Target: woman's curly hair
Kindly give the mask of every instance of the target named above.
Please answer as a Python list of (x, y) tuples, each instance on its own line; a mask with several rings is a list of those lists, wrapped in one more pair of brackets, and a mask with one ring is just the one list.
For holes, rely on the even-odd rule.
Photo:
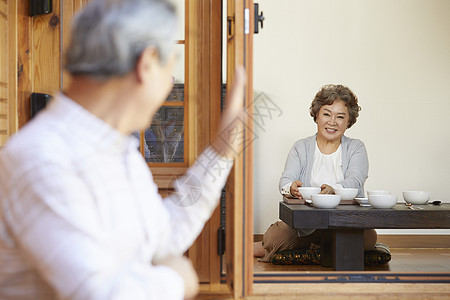
[(347, 128), (349, 128), (354, 124), (355, 124), (361, 108), (358, 104), (358, 98), (348, 87), (341, 85), (328, 84), (322, 87), (315, 97), (311, 104), (310, 109), (310, 114), (316, 123), (317, 115), (320, 109), (324, 105), (332, 105), (334, 101), (339, 100), (343, 101), (348, 109), (349, 115), (349, 122)]

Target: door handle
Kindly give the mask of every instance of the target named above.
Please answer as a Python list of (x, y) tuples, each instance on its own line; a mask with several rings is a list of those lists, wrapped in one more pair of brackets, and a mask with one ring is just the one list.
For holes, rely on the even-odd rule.
[(233, 29), (234, 17), (230, 16), (227, 19), (227, 27), (228, 39), (232, 38), (233, 34)]
[(260, 15), (259, 12), (259, 5), (258, 3), (254, 3), (254, 33), (257, 34), (259, 33), (259, 22), (261, 25), (261, 29), (263, 29), (263, 23), (265, 19), (264, 15), (262, 10)]

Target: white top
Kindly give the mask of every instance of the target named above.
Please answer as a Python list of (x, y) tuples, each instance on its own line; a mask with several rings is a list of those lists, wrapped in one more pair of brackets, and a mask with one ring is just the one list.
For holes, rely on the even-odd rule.
[(344, 180), (344, 175), (342, 169), (342, 149), (340, 144), (338, 148), (334, 153), (330, 154), (322, 154), (316, 142), (316, 147), (314, 157), (314, 163), (312, 168), (310, 184), (314, 187), (320, 187), (323, 183), (331, 186), (334, 188), (342, 188), (342, 185), (336, 183)]
[(218, 203), (221, 191), (232, 165), (232, 161), (223, 159), (210, 148), (205, 151), (182, 179), (175, 183), (176, 191), (167, 199), (162, 199), (148, 167), (138, 149), (137, 138), (124, 136), (65, 96), (59, 94), (43, 112), (39, 114), (12, 138), (0, 155), (0, 299), (155, 299), (183, 299), (184, 285), (182, 278), (171, 268), (151, 263), (170, 255), (182, 255), (195, 240)]
[[(321, 187), (322, 184), (327, 184), (335, 189), (339, 188), (343, 188), (343, 186), (337, 183), (344, 180), (344, 177), (342, 165), (342, 148), (340, 144), (338, 148), (334, 153), (328, 155), (321, 152), (316, 142), (313, 165), (311, 173), (311, 177), (310, 181), (311, 187)], [(289, 182), (282, 187), (281, 191), (283, 195), (291, 196), (290, 189), (292, 182)]]

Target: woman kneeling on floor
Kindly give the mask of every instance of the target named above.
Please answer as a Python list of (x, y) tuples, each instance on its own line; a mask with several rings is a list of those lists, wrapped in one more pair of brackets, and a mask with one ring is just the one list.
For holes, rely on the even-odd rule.
[[(364, 184), (368, 176), (368, 158), (364, 143), (357, 139), (353, 139), (344, 135), (345, 131), (356, 123), (360, 108), (356, 95), (347, 87), (340, 85), (324, 85), (316, 95), (311, 104), (310, 113), (317, 125), (317, 134), (297, 141), (292, 148), (288, 156), (279, 184), (280, 193), (284, 196), (303, 199), (298, 189), (303, 186), (320, 187), (322, 194), (334, 194), (334, 189), (341, 188), (358, 188), (358, 197), (364, 197)], [(264, 235), (262, 242), (254, 242), (254, 256), (263, 257), (262, 261), (269, 262), (272, 255), (279, 251), (301, 248), (306, 249), (318, 247), (321, 239), (320, 231), (313, 229), (295, 230), (281, 221), (277, 221), (269, 227)], [(377, 240), (377, 232), (373, 229), (364, 230), (364, 250), (373, 250)]]

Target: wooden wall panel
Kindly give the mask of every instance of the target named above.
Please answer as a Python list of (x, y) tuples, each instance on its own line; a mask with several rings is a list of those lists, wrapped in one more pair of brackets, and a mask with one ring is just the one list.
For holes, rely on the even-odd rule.
[(0, 147), (4, 146), (9, 135), (9, 100), (8, 93), (9, 81), (8, 74), (9, 76), (8, 67), (9, 50), (8, 48), (9, 32), (8, 19), (9, 13), (8, 6), (8, 2), (0, 2), (0, 32), (3, 34), (0, 34)]
[(60, 1), (53, 1), (53, 13), (32, 17), (32, 32), (33, 36), (32, 41), (32, 72), (33, 88), (32, 92), (44, 93), (54, 95), (61, 89), (61, 51), (60, 34), (61, 26)]
[[(62, 45), (63, 53), (65, 53), (65, 50), (68, 46), (70, 41), (71, 23), (75, 14), (90, 1), (88, 0), (65, 0), (61, 2), (62, 8), (62, 16), (61, 20), (62, 28), (61, 26), (62, 36)], [(62, 82), (62, 89), (66, 88), (70, 83), (70, 74), (63, 69)], [(64, 65), (64, 56), (62, 56), (62, 69)]]
[[(74, 14), (81, 6), (81, 1), (72, 0), (68, 0), (63, 2), (62, 11), (62, 43), (63, 55), (69, 44), (70, 40), (70, 30), (71, 22), (73, 18)], [(67, 88), (70, 82), (70, 74), (63, 69), (62, 85), (62, 89)], [(64, 65), (64, 56), (62, 59)]]
[(61, 89), (69, 83), (69, 75), (63, 72), (63, 50), (67, 45), (69, 41), (70, 25), (74, 13), (86, 4), (88, 0), (53, 0), (53, 13), (31, 17), (28, 16), (28, 1), (17, 1), (17, 13), (15, 14), (17, 18), (17, 52), (15, 56), (17, 57), (17, 108), (15, 109), (18, 119), (18, 128), (24, 125), (30, 120), (30, 95), (34, 92), (50, 94), (54, 96)]
[(31, 79), (32, 77), (31, 69), (32, 63), (31, 56), (32, 46), (31, 47), (32, 39), (32, 18), (28, 16), (28, 5), (27, 1), (19, 1), (17, 11), (17, 73), (17, 112), (19, 129), (26, 124), (30, 118), (30, 96), (33, 88)]
[(9, 83), (10, 87), (8, 93), (10, 101), (9, 102), (9, 134), (11, 135), (15, 133), (18, 129), (17, 104), (17, 62), (17, 51), (18, 53), (17, 44), (17, 1), (11, 1), (9, 7), (9, 29), (8, 27), (9, 37), (8, 41), (9, 47), (9, 57), (8, 61), (9, 67)]
[(0, 32), (3, 32), (0, 36), (0, 150), (6, 143), (10, 135), (14, 133), (17, 129), (16, 98), (16, 73), (16, 54), (17, 50), (16, 43), (16, 15), (17, 5), (15, 1), (10, 1), (4, 0), (0, 2)]

